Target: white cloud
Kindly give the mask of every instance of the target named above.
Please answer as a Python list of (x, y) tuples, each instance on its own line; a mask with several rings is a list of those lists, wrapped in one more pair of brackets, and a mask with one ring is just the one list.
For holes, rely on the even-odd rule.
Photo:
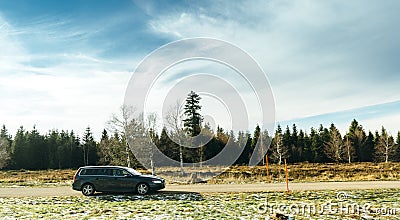
[[(392, 47), (399, 49), (400, 45), (393, 37), (399, 35), (399, 31), (393, 29), (399, 16), (392, 8), (398, 8), (398, 4), (393, 2), (382, 3), (346, 2), (327, 2), (309, 1), (271, 2), (259, 1), (253, 4), (247, 3), (217, 3), (211, 7), (210, 12), (203, 10), (188, 10), (161, 16), (152, 20), (149, 24), (154, 32), (168, 35), (173, 38), (206, 36), (218, 38), (229, 41), (248, 51), (261, 64), (268, 76), (275, 94), (277, 117), (278, 121), (340, 111), (393, 101), (400, 99), (400, 94), (397, 83), (392, 79), (397, 79), (398, 64), (392, 63), (379, 71), (378, 67), (395, 54), (389, 54)], [(378, 51), (389, 51), (383, 54), (386, 58), (374, 54)], [(391, 44), (381, 39), (391, 39)]]
[[(0, 14), (0, 96), (1, 103), (0, 114), (1, 121), (14, 132), (18, 126), (23, 125), (29, 129), (34, 124), (45, 131), (50, 128), (75, 129), (80, 135), (88, 124), (92, 126), (98, 136), (110, 114), (118, 111), (119, 105), (123, 103), (124, 92), (133, 68), (144, 56), (136, 51), (129, 54), (108, 53), (110, 48), (123, 48), (129, 44), (145, 44), (149, 42), (129, 38), (137, 34), (138, 38), (177, 39), (188, 37), (213, 37), (231, 42), (246, 50), (258, 61), (269, 77), (275, 95), (277, 117), (279, 121), (340, 111), (399, 100), (400, 94), (397, 83), (400, 79), (398, 59), (400, 48), (400, 32), (396, 28), (398, 19), (398, 1), (372, 2), (354, 1), (350, 2), (292, 1), (213, 2), (209, 4), (198, 3), (203, 7), (188, 7), (161, 13), (154, 5), (139, 1), (135, 3), (141, 6), (149, 16), (142, 19), (152, 18), (147, 24), (152, 33), (143, 30), (129, 22), (136, 16), (126, 12), (98, 18), (100, 20), (77, 20), (73, 17), (53, 17), (45, 15), (14, 27)], [(382, 125), (395, 127), (395, 121), (386, 116), (366, 121), (366, 126), (376, 126), (381, 119)], [(126, 31), (131, 33), (118, 39), (128, 38), (122, 43), (113, 38)], [(96, 39), (100, 33), (107, 33)], [(216, 103), (208, 101), (212, 105)]]
[[(20, 125), (30, 130), (34, 124), (43, 134), (50, 129), (57, 129), (74, 130), (78, 135), (82, 135), (87, 126), (91, 126), (97, 139), (111, 114), (118, 111), (119, 107), (123, 102), (124, 91), (131, 75), (128, 69), (132, 68), (135, 63), (130, 63), (123, 60), (105, 60), (97, 57), (93, 54), (78, 53), (74, 54), (69, 53), (33, 55), (23, 47), (19, 39), (13, 35), (9, 35), (9, 31), (14, 29), (2, 19), (3, 24), (0, 33), (0, 52), (0, 96), (1, 104), (0, 117), (12, 135)], [(42, 67), (35, 67), (38, 60), (45, 62), (57, 61), (50, 65)]]

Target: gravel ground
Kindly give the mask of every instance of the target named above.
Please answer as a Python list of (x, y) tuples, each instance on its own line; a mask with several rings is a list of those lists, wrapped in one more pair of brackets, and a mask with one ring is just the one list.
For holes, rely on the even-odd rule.
[[(286, 191), (286, 183), (261, 183), (259, 184), (204, 184), (182, 185), (167, 185), (167, 187), (159, 192), (174, 192), (213, 193), (240, 192), (261, 192)], [(365, 181), (361, 182), (330, 182), (308, 183), (289, 183), (289, 189), (292, 191), (302, 191), (325, 190), (354, 190), (377, 189), (400, 189), (400, 181)], [(72, 190), (72, 188), (68, 186), (60, 186), (58, 187), (0, 187), (0, 197), (36, 197), (59, 196), (78, 196), (82, 193)]]

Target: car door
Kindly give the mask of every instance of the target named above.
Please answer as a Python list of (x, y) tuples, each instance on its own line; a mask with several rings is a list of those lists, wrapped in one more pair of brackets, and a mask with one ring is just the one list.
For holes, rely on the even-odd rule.
[(95, 169), (96, 171), (95, 170), (94, 182), (93, 180), (95, 187), (96, 191), (110, 191), (110, 176), (107, 175), (107, 169)]
[(110, 181), (110, 188), (112, 188), (112, 191), (119, 192), (130, 192), (134, 191), (135, 184), (131, 181), (133, 180), (132, 175), (127, 171), (123, 169), (119, 168), (115, 168), (114, 170), (113, 168), (113, 175)]

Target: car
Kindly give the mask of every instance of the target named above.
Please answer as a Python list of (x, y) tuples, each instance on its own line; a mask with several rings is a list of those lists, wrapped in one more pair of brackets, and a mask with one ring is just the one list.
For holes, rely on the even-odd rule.
[(92, 195), (96, 192), (120, 192), (124, 193), (133, 192), (141, 195), (145, 195), (151, 191), (156, 191), (165, 188), (165, 179), (152, 175), (144, 175), (134, 169), (120, 166), (85, 166), (79, 168), (74, 175), (72, 187), (73, 190), (81, 191), (83, 195), (88, 196)]

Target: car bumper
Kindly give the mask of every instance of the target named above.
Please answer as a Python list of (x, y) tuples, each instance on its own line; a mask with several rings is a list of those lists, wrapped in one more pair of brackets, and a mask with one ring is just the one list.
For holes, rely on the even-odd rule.
[(76, 182), (75, 181), (72, 185), (72, 189), (75, 190), (80, 191), (81, 190), (81, 186)]
[(149, 185), (151, 190), (155, 190), (153, 191), (164, 189), (165, 187), (165, 183), (164, 181), (161, 183), (152, 183)]

